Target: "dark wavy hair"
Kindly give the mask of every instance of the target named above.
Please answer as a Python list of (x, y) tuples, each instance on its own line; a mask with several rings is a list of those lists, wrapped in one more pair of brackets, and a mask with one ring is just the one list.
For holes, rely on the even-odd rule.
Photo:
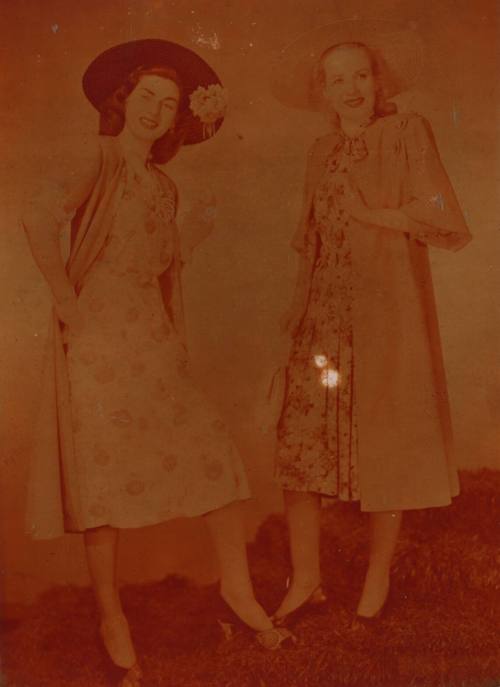
[[(397, 112), (397, 107), (395, 103), (389, 101), (387, 94), (387, 87), (393, 79), (389, 69), (382, 56), (378, 53), (363, 43), (357, 42), (348, 42), (330, 46), (323, 52), (319, 59), (314, 72), (311, 85), (312, 97), (318, 102), (324, 103), (323, 89), (326, 83), (326, 77), (324, 69), (324, 62), (327, 57), (339, 48), (350, 47), (362, 49), (368, 55), (375, 82), (375, 97), (374, 112), (375, 118), (381, 117), (393, 114)], [(339, 121), (337, 113), (332, 113), (332, 124), (339, 127)]]
[(105, 100), (99, 109), (100, 115), (99, 133), (103, 135), (117, 136), (122, 130), (125, 122), (125, 108), (126, 100), (138, 84), (142, 77), (148, 75), (159, 76), (172, 81), (177, 85), (180, 93), (180, 99), (173, 128), (152, 144), (151, 152), (152, 162), (159, 164), (164, 164), (175, 156), (183, 143), (190, 120), (187, 97), (180, 79), (176, 71), (168, 67), (158, 66), (149, 68), (139, 67), (129, 74), (125, 81)]

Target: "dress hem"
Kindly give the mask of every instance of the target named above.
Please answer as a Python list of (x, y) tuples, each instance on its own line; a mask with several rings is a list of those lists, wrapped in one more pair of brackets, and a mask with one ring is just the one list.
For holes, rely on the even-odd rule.
[(363, 503), (362, 497), (349, 498), (341, 495), (323, 492), (319, 489), (309, 488), (305, 485), (297, 486), (292, 486), (277, 482), (278, 487), (284, 490), (295, 491), (302, 493), (312, 493), (320, 495), (323, 498), (334, 499), (344, 503), (359, 503), (361, 512), (374, 512), (401, 511), (420, 510), (430, 508), (446, 507), (452, 504), (452, 499), (456, 498), (460, 493), (459, 489), (451, 491), (447, 499), (430, 499), (418, 504), (409, 505), (408, 503), (393, 505), (384, 504), (378, 507), (368, 505)]
[(245, 501), (251, 499), (251, 495), (231, 498), (211, 507), (199, 509), (193, 509), (189, 511), (176, 512), (160, 519), (146, 520), (138, 524), (134, 524), (121, 520), (121, 524), (117, 524), (116, 520), (111, 519), (111, 522), (101, 522), (97, 524), (88, 525), (82, 530), (75, 531), (75, 533), (83, 532), (88, 529), (105, 526), (113, 527), (119, 529), (138, 529), (150, 526), (159, 525), (174, 520), (184, 518), (194, 518), (202, 516), (236, 502)]
[(28, 536), (34, 540), (43, 540), (52, 539), (69, 534), (81, 534), (88, 530), (106, 526), (118, 529), (138, 529), (162, 524), (171, 521), (184, 518), (193, 518), (200, 517), (236, 502), (249, 501), (254, 497), (250, 495), (240, 496), (226, 500), (219, 504), (210, 508), (204, 508), (201, 510), (192, 510), (188, 512), (179, 512), (160, 519), (145, 520), (139, 524), (121, 521), (119, 525), (116, 520), (111, 518), (104, 521), (96, 521), (91, 524), (88, 524), (81, 529), (65, 529), (58, 535), (37, 537), (33, 532), (27, 532)]

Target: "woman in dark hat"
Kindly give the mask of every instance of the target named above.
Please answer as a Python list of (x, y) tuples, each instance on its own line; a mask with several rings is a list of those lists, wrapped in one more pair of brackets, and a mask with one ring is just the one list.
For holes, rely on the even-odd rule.
[(302, 260), (294, 300), (284, 325), (293, 338), (286, 376), (284, 401), (278, 426), (277, 477), (284, 491), (290, 533), (293, 580), (274, 618), (281, 622), (325, 599), (321, 586), (319, 555), (319, 520), (321, 495), (360, 503), (361, 510), (370, 513), (370, 558), (357, 613), (359, 619), (378, 617), (388, 596), (391, 564), (404, 510), (446, 506), (459, 491), (453, 459), (450, 416), (427, 246), (458, 250), (471, 238), (437, 150), (429, 123), (417, 114), (399, 114), (389, 99), (409, 86), (415, 77), (420, 57), (415, 33), (379, 22), (343, 21), (311, 31), (285, 50), (274, 86), (276, 96), (287, 106), (327, 112), (332, 130), (313, 144), (309, 154), (302, 221), (292, 243)]
[[(55, 308), (48, 336), (43, 394), (34, 445), (29, 504), (29, 531), (36, 538), (51, 538), (67, 532), (83, 532), (90, 571), (102, 617), (101, 636), (114, 663), (128, 670), (127, 683), (138, 682), (140, 672), (125, 616), (121, 607), (115, 573), (118, 529), (141, 527), (180, 517), (205, 514), (220, 561), (222, 598), (242, 622), (256, 631), (257, 639), (267, 648), (276, 648), (290, 634), (275, 628), (253, 594), (238, 503), (250, 496), (243, 464), (222, 422), (197, 389), (186, 366), (184, 328), (180, 279), (182, 265), (192, 248), (181, 245), (176, 227), (177, 193), (173, 181), (156, 166), (171, 159), (182, 145), (198, 143), (216, 132), (224, 116), (225, 94), (214, 71), (194, 52), (163, 40), (143, 40), (116, 46), (96, 58), (82, 79), (85, 93), (100, 113), (100, 135), (58, 197), (34, 201), (23, 219), (34, 257), (52, 291)], [(66, 267), (59, 252), (59, 230), (71, 219), (71, 253)], [(206, 235), (211, 221), (208, 217), (198, 232)]]

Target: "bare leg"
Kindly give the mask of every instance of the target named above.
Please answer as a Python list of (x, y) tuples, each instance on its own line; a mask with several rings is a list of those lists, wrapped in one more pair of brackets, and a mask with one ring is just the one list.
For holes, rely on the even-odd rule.
[(106, 526), (85, 531), (84, 536), (88, 566), (97, 601), (102, 618), (111, 617), (122, 612), (117, 586), (116, 573), (116, 568), (118, 533), (117, 529)]
[(248, 567), (246, 544), (239, 503), (235, 502), (226, 506), (211, 512), (205, 516), (213, 539), (219, 562), (221, 580), (220, 584), (221, 596), (241, 619), (247, 625), (257, 631), (267, 630), (273, 627), (272, 622), (255, 598)]
[(362, 595), (358, 605), (357, 614), (363, 617), (372, 617), (381, 609), (386, 600), (390, 584), (390, 567), (400, 531), (402, 519), (402, 511), (370, 513), (370, 554), (368, 570), (365, 579)]
[(307, 492), (284, 491), (284, 495), (286, 512), (289, 530), (291, 556), (293, 571), (292, 580), (289, 590), (275, 614), (276, 618), (283, 617), (297, 608), (305, 602), (319, 585), (321, 580), (319, 547), (321, 502), (318, 494)]
[(107, 650), (115, 664), (121, 667), (130, 668), (136, 663), (136, 657), (126, 620), (123, 614), (117, 583), (116, 572), (118, 530), (107, 526), (85, 531), (84, 536), (87, 560), (90, 574), (101, 615), (101, 634)]

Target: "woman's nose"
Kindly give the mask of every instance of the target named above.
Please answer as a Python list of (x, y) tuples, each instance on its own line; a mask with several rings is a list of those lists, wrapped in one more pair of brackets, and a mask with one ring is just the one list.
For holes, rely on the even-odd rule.
[(154, 103), (150, 105), (149, 110), (149, 114), (156, 119), (158, 119), (160, 115), (161, 109), (161, 103), (157, 102), (159, 103)]
[(348, 95), (357, 96), (359, 93), (358, 85), (356, 80), (354, 77), (351, 82), (348, 85), (347, 89)]

